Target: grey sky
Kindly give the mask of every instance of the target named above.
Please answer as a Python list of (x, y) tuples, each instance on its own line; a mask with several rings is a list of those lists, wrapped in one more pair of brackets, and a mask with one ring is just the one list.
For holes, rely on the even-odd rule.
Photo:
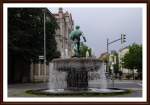
[[(127, 42), (123, 45), (126, 46), (127, 46), (133, 43), (143, 44), (142, 43), (142, 9), (140, 8), (63, 8), (64, 12), (67, 11), (72, 14), (72, 17), (74, 21), (75, 25), (80, 25), (82, 31), (84, 32), (87, 39), (87, 40), (86, 44), (90, 47), (91, 47), (97, 57), (101, 55), (99, 54), (106, 52), (106, 39), (109, 38), (109, 40), (114, 40), (120, 38), (121, 33), (125, 33), (126, 34)], [(109, 46), (109, 49), (118, 51), (121, 48), (120, 41), (117, 42)], [(54, 13), (58, 12), (58, 8), (49, 8), (49, 10), (53, 13)]]

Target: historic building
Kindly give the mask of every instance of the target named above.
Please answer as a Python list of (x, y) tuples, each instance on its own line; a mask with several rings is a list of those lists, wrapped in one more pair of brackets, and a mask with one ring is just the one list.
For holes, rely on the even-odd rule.
[(59, 8), (59, 9), (58, 13), (55, 13), (53, 14), (56, 19), (57, 22), (59, 26), (59, 29), (56, 30), (56, 35), (55, 39), (56, 37), (57, 46), (57, 50), (60, 51), (61, 55), (62, 58), (66, 57), (70, 57), (72, 54), (71, 48), (72, 46), (72, 42), (69, 37), (70, 32), (72, 31), (74, 27), (74, 23), (72, 19), (72, 15), (69, 13), (67, 12), (69, 11), (63, 12), (63, 8)]

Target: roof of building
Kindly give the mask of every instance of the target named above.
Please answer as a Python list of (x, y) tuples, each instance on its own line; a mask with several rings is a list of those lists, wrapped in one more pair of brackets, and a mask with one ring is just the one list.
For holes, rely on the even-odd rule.
[(129, 46), (127, 46), (123, 48), (118, 51), (120, 52), (126, 49), (129, 49)]
[(60, 10), (60, 7), (58, 13), (54, 13), (52, 14), (56, 17), (55, 18), (60, 15), (58, 14), (61, 13), (62, 13), (62, 18), (64, 18), (68, 16), (70, 17), (72, 23), (74, 24), (74, 21), (73, 21), (71, 13), (67, 13), (69, 12), (67, 10), (64, 14), (63, 9), (62, 7)]
[(109, 54), (106, 52), (102, 53), (101, 53), (99, 57), (100, 58)]

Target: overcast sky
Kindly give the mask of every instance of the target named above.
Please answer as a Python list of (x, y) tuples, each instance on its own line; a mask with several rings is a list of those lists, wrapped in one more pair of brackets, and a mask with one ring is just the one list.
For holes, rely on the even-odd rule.
[[(120, 37), (122, 33), (126, 34), (126, 36), (127, 42), (123, 45), (126, 46), (130, 45), (134, 43), (142, 44), (142, 9), (140, 8), (63, 8), (64, 12), (67, 11), (72, 14), (72, 16), (75, 25), (80, 25), (80, 27), (83, 32), (84, 33), (87, 40), (86, 44), (90, 47), (91, 47), (93, 52), (94, 52), (97, 57), (101, 55), (99, 54), (106, 52), (106, 40), (108, 37), (110, 41), (120, 38)], [(117, 42), (109, 46), (109, 49), (118, 51), (121, 48), (120, 41)], [(54, 13), (58, 12), (58, 8), (49, 8), (49, 10), (53, 13)]]

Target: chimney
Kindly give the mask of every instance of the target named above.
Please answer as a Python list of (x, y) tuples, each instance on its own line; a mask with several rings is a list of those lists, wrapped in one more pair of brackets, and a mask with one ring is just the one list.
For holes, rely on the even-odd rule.
[(59, 13), (63, 13), (63, 8), (59, 8)]

